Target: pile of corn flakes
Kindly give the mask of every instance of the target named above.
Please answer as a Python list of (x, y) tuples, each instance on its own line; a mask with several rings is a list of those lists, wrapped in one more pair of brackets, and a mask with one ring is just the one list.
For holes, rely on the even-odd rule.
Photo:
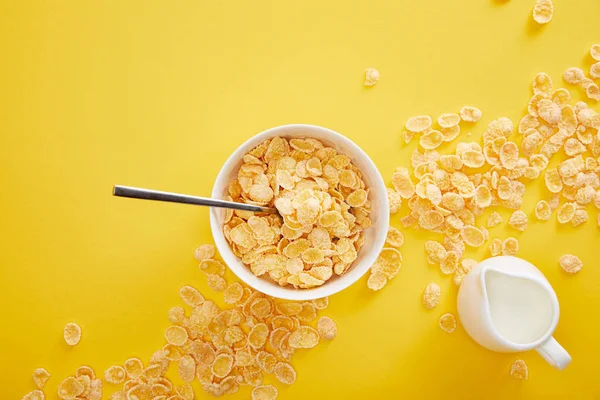
[[(194, 392), (190, 383), (197, 379), (207, 393), (215, 396), (236, 393), (242, 385), (252, 386), (252, 400), (274, 400), (278, 395), (278, 389), (272, 385), (263, 385), (263, 375), (273, 374), (278, 381), (286, 385), (294, 384), (297, 374), (291, 363), (292, 357), (296, 350), (313, 348), (318, 345), (321, 339), (332, 340), (337, 336), (337, 326), (330, 317), (320, 317), (317, 322), (317, 312), (328, 307), (328, 298), (302, 302), (279, 301), (235, 282), (225, 283), (223, 300), (232, 307), (223, 310), (192, 286), (181, 287), (180, 295), (188, 310), (176, 305), (168, 311), (168, 318), (172, 324), (164, 332), (166, 344), (154, 353), (146, 365), (139, 358), (130, 358), (121, 365), (110, 366), (104, 373), (104, 382), (113, 385), (122, 385), (122, 389), (110, 395), (108, 400), (193, 400)], [(61, 399), (75, 399), (98, 400), (102, 398), (103, 382), (89, 366), (79, 367), (74, 376), (67, 377), (59, 386), (58, 395)], [(215, 258), (215, 248), (211, 245), (204, 245), (195, 250), (195, 256), (200, 263), (200, 270), (206, 274), (209, 284), (218, 277), (224, 280), (225, 266)], [(50, 375), (46, 370), (41, 368), (34, 371), (33, 378), (38, 389), (24, 396), (22, 400), (41, 400), (45, 398), (43, 388)], [(175, 364), (183, 384), (176, 386), (165, 376), (171, 364)], [(75, 331), (81, 337), (81, 330), (73, 328), (72, 323), (65, 330), (65, 341), (70, 342)]]
[(342, 275), (350, 268), (364, 242), (364, 229), (371, 226), (369, 193), (361, 174), (348, 157), (312, 138), (291, 138), (275, 137), (260, 144), (245, 155), (236, 180), (229, 185), (229, 200), (263, 206), (276, 207), (279, 214), (257, 214), (253, 212), (227, 210), (223, 231), (233, 251), (256, 276), (267, 275), (281, 286), (292, 285), (296, 288), (310, 288), (322, 285), (334, 275)]

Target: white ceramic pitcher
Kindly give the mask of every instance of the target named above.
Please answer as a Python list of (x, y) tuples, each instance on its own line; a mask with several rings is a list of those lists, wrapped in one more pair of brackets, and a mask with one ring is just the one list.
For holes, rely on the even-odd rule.
[[(559, 369), (564, 369), (571, 361), (570, 355), (552, 336), (556, 328), (559, 317), (559, 306), (556, 294), (544, 275), (532, 264), (520, 258), (508, 256), (491, 257), (481, 262), (467, 274), (460, 287), (458, 295), (458, 315), (463, 326), (469, 335), (479, 344), (491, 350), (501, 352), (516, 352), (534, 349), (549, 363)], [(513, 310), (520, 298), (518, 293), (525, 295), (535, 292), (538, 300), (543, 303), (543, 312), (536, 314), (537, 331), (532, 333), (532, 337), (524, 341), (507, 338), (501, 331), (508, 332), (511, 328), (504, 328), (510, 325), (510, 307), (490, 305), (489, 284), (499, 286), (501, 281), (503, 293), (511, 292), (514, 285), (514, 295), (507, 298), (507, 302), (512, 304)], [(527, 325), (527, 321), (515, 322), (516, 331)], [(498, 289), (493, 293), (494, 304), (498, 303)], [(532, 290), (522, 290), (528, 287)], [(517, 308), (516, 313), (521, 311)]]

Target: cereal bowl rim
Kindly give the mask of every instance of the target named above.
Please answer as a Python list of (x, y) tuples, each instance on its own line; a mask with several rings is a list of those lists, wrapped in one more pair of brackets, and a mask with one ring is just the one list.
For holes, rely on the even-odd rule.
[(239, 279), (252, 288), (267, 295), (281, 299), (303, 301), (318, 299), (338, 293), (358, 281), (370, 268), (377, 258), (385, 242), (389, 226), (389, 207), (386, 187), (382, 177), (374, 163), (365, 151), (348, 138), (337, 132), (320, 126), (307, 124), (290, 124), (270, 128), (250, 138), (237, 148), (226, 161), (218, 174), (213, 187), (212, 198), (222, 198), (223, 189), (229, 184), (230, 171), (235, 168), (246, 153), (264, 141), (276, 136), (289, 137), (313, 137), (310, 132), (318, 132), (329, 141), (335, 143), (341, 143), (348, 150), (344, 153), (354, 161), (361, 158), (361, 163), (366, 165), (368, 170), (363, 172), (371, 177), (373, 182), (369, 187), (373, 193), (377, 193), (378, 203), (372, 203), (372, 209), (377, 206), (380, 210), (380, 217), (369, 229), (373, 230), (372, 236), (375, 241), (370, 251), (356, 264), (352, 265), (348, 272), (318, 287), (309, 289), (296, 289), (292, 287), (283, 287), (263, 281), (267, 278), (256, 277), (232, 251), (224, 236), (222, 227), (219, 222), (218, 209), (212, 208), (210, 212), (210, 224), (214, 242), (223, 260), (227, 266)]

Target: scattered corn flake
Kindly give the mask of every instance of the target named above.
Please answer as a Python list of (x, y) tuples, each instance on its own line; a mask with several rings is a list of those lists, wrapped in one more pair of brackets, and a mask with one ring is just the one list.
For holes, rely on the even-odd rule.
[(459, 252), (455, 250), (448, 250), (444, 259), (440, 263), (440, 270), (443, 274), (448, 275), (453, 273), (457, 270), (460, 258)]
[(203, 259), (199, 265), (199, 269), (206, 274), (214, 274), (222, 276), (225, 274), (225, 267), (221, 261), (212, 259)]
[(207, 277), (207, 283), (209, 287), (213, 290), (217, 292), (221, 292), (225, 290), (227, 286), (227, 283), (223, 277), (216, 274), (208, 274)]
[(510, 226), (522, 232), (526, 229), (528, 224), (528, 220), (527, 216), (523, 211), (517, 210), (518, 211), (514, 211), (509, 220), (508, 223)]
[(183, 286), (180, 290), (180, 296), (187, 305), (191, 307), (195, 307), (201, 305), (205, 300), (201, 293), (195, 288), (191, 286)]
[(398, 212), (401, 207), (402, 203), (402, 198), (400, 194), (395, 190), (390, 188), (386, 188), (387, 192), (389, 205), (390, 209), (390, 214), (394, 214)]
[(557, 213), (557, 219), (559, 223), (564, 224), (570, 222), (573, 218), (577, 209), (575, 203), (569, 202), (563, 204), (558, 208)]
[(396, 228), (390, 226), (388, 230), (388, 233), (386, 239), (386, 243), (390, 246), (395, 248), (399, 248), (403, 245), (404, 241), (404, 237), (402, 233)]
[(264, 385), (260, 386), (257, 386), (253, 388), (251, 395), (253, 400), (275, 400), (278, 395), (278, 391), (276, 387), (272, 385)]
[(377, 291), (381, 290), (386, 284), (387, 282), (387, 278), (383, 273), (379, 272), (375, 273), (371, 273), (371, 274), (368, 279), (367, 284), (368, 288), (372, 290)]
[(248, 343), (251, 347), (255, 349), (259, 349), (263, 347), (267, 340), (269, 335), (269, 330), (268, 326), (264, 323), (259, 323), (254, 325), (248, 334)]
[(367, 68), (365, 72), (365, 81), (364, 85), (367, 87), (371, 87), (375, 85), (378, 81), (380, 78), (380, 74), (378, 70), (374, 68)]
[(177, 346), (183, 346), (187, 342), (188, 338), (188, 333), (182, 326), (172, 325), (167, 328), (164, 335), (168, 343)]
[(288, 341), (290, 346), (294, 348), (312, 348), (316, 346), (319, 342), (319, 332), (315, 329), (309, 326), (301, 326), (289, 335)]
[(475, 227), (470, 225), (466, 225), (461, 229), (460, 234), (462, 238), (466, 244), (472, 247), (479, 247), (484, 243), (485, 239), (483, 234), (481, 230)]
[(423, 295), (423, 305), (428, 309), (433, 309), (439, 304), (441, 296), (441, 290), (439, 286), (435, 283), (431, 283), (426, 286)]
[(574, 226), (578, 226), (588, 221), (589, 217), (588, 212), (584, 209), (577, 209), (574, 214), (570, 222)]
[(200, 246), (195, 250), (194, 255), (195, 259), (199, 262), (201, 262), (206, 259), (212, 259), (215, 255), (215, 247), (211, 244), (205, 244)]
[(570, 274), (575, 274), (581, 270), (583, 266), (582, 261), (576, 256), (571, 254), (567, 254), (560, 257), (559, 263), (560, 267), (566, 272)]
[(405, 124), (405, 126), (408, 131), (417, 133), (422, 132), (430, 128), (432, 123), (432, 118), (427, 115), (422, 116), (417, 116), (409, 118)]
[(597, 84), (593, 83), (592, 83), (585, 88), (587, 97), (596, 101), (600, 101), (600, 88)]
[(41, 390), (32, 390), (34, 391), (28, 393), (24, 396), (23, 396), (21, 400), (45, 400), (45, 395), (43, 391)]
[(528, 368), (526, 364), (523, 360), (518, 359), (514, 361), (510, 368), (510, 376), (516, 379), (523, 380), (527, 380), (528, 378)]
[(501, 163), (506, 169), (511, 170), (515, 168), (519, 157), (519, 153), (518, 146), (513, 142), (506, 142), (501, 146), (499, 153), (499, 158)]
[(226, 354), (222, 353), (217, 356), (214, 361), (212, 365), (212, 371), (215, 376), (219, 378), (223, 378), (227, 376), (230, 372), (233, 366), (234, 358), (230, 354)]
[(478, 108), (470, 106), (463, 106), (460, 111), (460, 116), (463, 121), (468, 122), (477, 122), (481, 119), (482, 115), (482, 113)]
[(590, 76), (596, 79), (600, 78), (600, 62), (596, 62), (590, 67), (590, 71), (589, 72)]
[(454, 113), (447, 113), (440, 115), (437, 120), (439, 126), (443, 128), (450, 128), (459, 124), (461, 119), (459, 115)]
[(173, 323), (181, 323), (185, 317), (185, 310), (180, 306), (174, 306), (169, 310), (168, 315), (168, 319)]
[(590, 48), (590, 54), (593, 59), (597, 61), (600, 61), (600, 44), (593, 44)]
[(241, 283), (235, 282), (228, 285), (224, 292), (224, 299), (225, 303), (230, 304), (234, 304), (238, 302), (242, 297), (244, 292)]
[(503, 243), (501, 239), (497, 238), (496, 238), (491, 241), (491, 242), (489, 246), (490, 254), (493, 256), (499, 256), (502, 252), (502, 247)]
[(328, 340), (333, 340), (337, 335), (337, 325), (330, 317), (324, 316), (318, 319), (317, 326), (317, 330), (321, 338)]
[(567, 83), (576, 85), (580, 83), (581, 81), (585, 76), (584, 72), (579, 68), (575, 67), (571, 67), (566, 70), (563, 74), (563, 78)]
[(144, 368), (142, 361), (137, 358), (131, 358), (126, 360), (124, 364), (124, 368), (127, 374), (130, 379), (137, 379), (143, 374)]
[(535, 207), (535, 214), (537, 219), (544, 221), (546, 221), (550, 219), (552, 212), (551, 206), (548, 202), (544, 200), (539, 200)]
[(179, 360), (178, 365), (178, 373), (181, 379), (186, 382), (191, 382), (194, 380), (196, 371), (196, 365), (195, 361), (191, 355), (185, 355)]
[(35, 384), (38, 389), (43, 389), (46, 383), (51, 376), (51, 375), (46, 369), (42, 368), (36, 368), (33, 373), (33, 380)]
[(127, 374), (124, 368), (120, 366), (110, 366), (104, 373), (104, 378), (108, 383), (113, 384), (118, 384), (122, 383), (125, 379)]
[(498, 212), (494, 211), (489, 215), (487, 222), (487, 227), (495, 227), (501, 223), (502, 223), (503, 219), (501, 215)]
[(501, 251), (502, 255), (509, 256), (515, 256), (517, 253), (519, 249), (519, 243), (517, 239), (512, 237), (508, 237), (510, 238), (507, 238), (503, 241)]
[(73, 377), (68, 377), (62, 381), (58, 388), (58, 396), (62, 399), (73, 399), (82, 394), (85, 388), (83, 384)]
[(290, 385), (294, 383), (296, 379), (296, 372), (292, 366), (288, 363), (284, 362), (278, 362), (274, 368), (274, 372), (275, 376), (280, 382), (285, 384)]
[(533, 20), (539, 24), (546, 24), (552, 20), (553, 14), (553, 5), (551, 0), (537, 0), (533, 10)]
[(81, 338), (81, 333), (82, 335), (81, 328), (75, 323), (69, 323), (65, 326), (63, 334), (64, 339), (67, 344), (71, 346), (75, 346), (80, 342)]
[(454, 315), (450, 313), (445, 313), (447, 314), (442, 315), (439, 320), (439, 325), (440, 327), (444, 332), (451, 333), (456, 329), (457, 325), (456, 319)]

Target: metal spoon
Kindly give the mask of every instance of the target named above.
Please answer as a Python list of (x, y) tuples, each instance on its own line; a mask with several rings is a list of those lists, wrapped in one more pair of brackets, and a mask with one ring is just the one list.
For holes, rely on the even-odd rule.
[(159, 201), (199, 205), (206, 206), (241, 210), (246, 211), (262, 212), (267, 213), (275, 213), (278, 211), (274, 208), (257, 206), (253, 205), (209, 198), (188, 195), (140, 188), (120, 185), (115, 185), (113, 189), (113, 195), (116, 196)]

